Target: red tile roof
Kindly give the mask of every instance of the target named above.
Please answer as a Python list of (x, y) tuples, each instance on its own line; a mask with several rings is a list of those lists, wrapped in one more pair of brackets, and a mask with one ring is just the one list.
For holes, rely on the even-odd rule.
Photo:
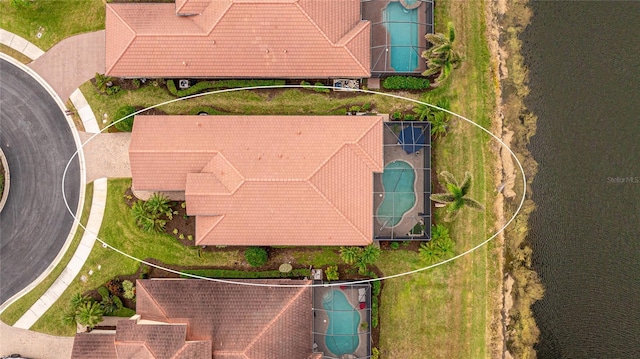
[[(312, 291), (310, 287), (294, 288), (245, 286), (201, 280), (139, 280), (137, 284), (137, 312), (142, 319), (172, 322), (188, 323), (189, 332), (188, 336), (189, 340), (210, 340), (213, 344), (213, 358), (272, 359), (307, 359), (312, 350)], [(254, 280), (247, 282), (270, 284), (310, 284), (310, 281), (270, 280)]]
[(129, 152), (134, 189), (148, 191), (185, 191), (188, 215), (196, 215), (196, 243), (200, 245), (365, 245), (372, 242), (373, 234), (373, 173), (383, 170), (382, 116), (211, 116), (136, 116)]
[(276, 285), (283, 284), (306, 285), (298, 288), (245, 286), (201, 280), (138, 280), (137, 285), (137, 299), (136, 304), (138, 320), (118, 320), (116, 334), (79, 334), (75, 337), (72, 358), (121, 359), (125, 358), (146, 359), (188, 359), (203, 358), (226, 359), (312, 359), (312, 296), (311, 281), (291, 280), (245, 280), (247, 282)]
[(267, 78), (321, 78), (340, 77), (361, 78), (370, 76), (370, 23), (360, 18), (360, 0), (177, 0), (175, 4), (159, 3), (107, 3), (106, 8), (106, 73), (110, 76), (133, 77)]

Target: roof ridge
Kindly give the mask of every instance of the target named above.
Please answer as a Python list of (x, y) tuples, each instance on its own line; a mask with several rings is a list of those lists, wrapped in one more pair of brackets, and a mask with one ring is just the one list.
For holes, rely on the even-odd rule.
[[(349, 49), (347, 46), (350, 43), (365, 29), (369, 26), (370, 22), (361, 20), (359, 24), (341, 38), (335, 45), (343, 47), (346, 52), (354, 59), (355, 63), (357, 63), (360, 68), (366, 72), (370, 72), (370, 69), (366, 69), (357, 58)], [(351, 32), (355, 33), (350, 37), (349, 41), (347, 41), (342, 45), (338, 45), (344, 38), (348, 36)], [(355, 32), (354, 29), (359, 29)], [(357, 28), (360, 27), (360, 29)]]
[(273, 319), (268, 323), (263, 328), (245, 348), (242, 352), (243, 355), (249, 359), (248, 355), (246, 353), (270, 328), (274, 325), (287, 310), (288, 308), (292, 306), (295, 301), (301, 296), (304, 291), (308, 289), (308, 287), (300, 287), (297, 292), (283, 307), (279, 313), (275, 315)]
[(135, 30), (133, 30), (129, 24), (121, 17), (119, 13), (113, 10), (111, 4), (107, 3), (107, 7), (111, 13), (115, 15), (126, 27), (131, 32), (133, 36), (127, 44), (118, 55), (113, 63), (109, 68), (105, 68), (105, 73), (110, 72), (116, 65), (120, 60), (126, 51), (131, 45), (137, 37), (138, 35)]
[(201, 217), (220, 217), (202, 236), (199, 237), (201, 238), (196, 238), (196, 244), (198, 243), (199, 239), (206, 238), (217, 226), (224, 218), (225, 216), (225, 214), (221, 214), (219, 215), (209, 216), (205, 216), (201, 215), (197, 217), (203, 218)]
[[(137, 281), (136, 286), (140, 285), (147, 296), (153, 303), (158, 310), (164, 315), (164, 321), (168, 321), (169, 316), (168, 315), (162, 306), (155, 300), (154, 296), (150, 295), (149, 291), (146, 287), (144, 283), (145, 282)], [(136, 290), (136, 296), (137, 294), (137, 288)]]
[[(335, 205), (335, 203), (325, 196), (319, 188), (312, 183), (311, 179), (323, 169), (331, 159), (333, 159), (337, 154), (340, 151), (344, 148), (350, 150), (349, 145), (353, 145), (353, 143), (344, 143), (341, 147), (330, 156), (328, 160), (323, 163), (309, 178), (307, 182), (326, 202), (330, 204), (339, 215), (359, 234), (367, 241), (367, 236)], [(358, 155), (354, 153), (354, 155)]]
[(336, 45), (327, 35), (322, 29), (315, 21), (303, 8), (299, 3), (300, 2), (296, 1), (295, 5), (300, 11), (328, 42), (330, 44), (335, 47)]
[(213, 31), (216, 27), (229, 12), (229, 11), (234, 4), (234, 0), (229, 0), (228, 4), (226, 7), (222, 12), (221, 16), (218, 17), (211, 25), (208, 30), (209, 31), (205, 31), (206, 36), (210, 36)]
[[(360, 142), (365, 138), (365, 136), (369, 135), (371, 131), (373, 131), (378, 124), (379, 121), (375, 121), (377, 122), (372, 123), (370, 127), (365, 131), (363, 133), (356, 141), (355, 144), (363, 153), (373, 164), (377, 164), (376, 160), (374, 160), (366, 149), (364, 149)], [(374, 167), (370, 169), (374, 170)]]

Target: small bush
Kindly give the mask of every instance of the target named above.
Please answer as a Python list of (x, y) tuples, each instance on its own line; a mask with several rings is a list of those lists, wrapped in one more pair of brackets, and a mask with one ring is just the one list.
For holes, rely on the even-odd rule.
[(359, 106), (352, 106), (349, 108), (349, 112), (354, 113), (360, 112), (361, 111), (361, 107)]
[(379, 355), (380, 353), (378, 349), (379, 348), (373, 347), (371, 349), (371, 355), (370, 359), (379, 359)]
[(400, 246), (399, 242), (395, 242), (395, 241), (390, 244), (390, 248), (394, 250), (399, 249)]
[(263, 265), (267, 262), (268, 258), (268, 254), (265, 248), (259, 247), (250, 247), (245, 250), (245, 257), (247, 261), (251, 266), (255, 267), (259, 267)]
[(370, 110), (372, 106), (371, 103), (366, 103), (362, 106), (362, 110), (364, 111), (368, 111)]
[[(314, 91), (322, 93), (329, 93), (331, 90), (328, 88), (322, 88), (316, 87), (315, 86)], [(316, 86), (325, 86), (324, 84), (320, 82), (316, 82), (315, 85)]]
[(379, 296), (379, 295), (381, 291), (381, 281), (379, 280), (372, 282), (372, 295), (376, 297)]
[(110, 294), (109, 290), (105, 287), (99, 287), (97, 290), (97, 291), (101, 296), (104, 300), (104, 298), (108, 298)]
[(371, 324), (373, 328), (377, 328), (378, 324), (378, 309), (379, 304), (378, 303), (378, 297), (373, 295), (372, 299), (371, 316)]
[(407, 76), (390, 76), (384, 80), (382, 84), (384, 88), (391, 90), (421, 90), (430, 88), (430, 81), (426, 78), (415, 77)]
[(122, 292), (122, 285), (120, 279), (116, 278), (109, 280), (105, 285), (109, 292), (114, 295), (120, 295)]
[(137, 111), (136, 110), (135, 107), (127, 105), (119, 108), (115, 114), (114, 120), (116, 121), (128, 116), (128, 117), (120, 121), (115, 124), (116, 129), (122, 132), (131, 132), (133, 127), (134, 120), (134, 116), (129, 116)]
[(327, 280), (330, 281), (334, 281), (339, 280), (338, 266), (328, 266), (325, 272)]
[(106, 88), (106, 94), (108, 95), (112, 95), (118, 93), (120, 90), (121, 89), (120, 86), (111, 86)]
[(391, 117), (393, 121), (394, 120), (401, 120), (402, 118), (402, 113), (398, 111), (397, 111), (393, 113)]
[(126, 280), (122, 282), (123, 293), (123, 297), (126, 299), (133, 299), (135, 296), (135, 288), (134, 284), (130, 281)]
[(134, 79), (133, 78), (132, 83), (135, 88), (140, 88), (141, 86), (141, 81), (138, 79)]
[(190, 242), (191, 241), (194, 239), (192, 235), (188, 235), (187, 238)]
[(404, 116), (404, 120), (407, 121), (415, 121), (415, 115), (411, 114), (408, 114)]

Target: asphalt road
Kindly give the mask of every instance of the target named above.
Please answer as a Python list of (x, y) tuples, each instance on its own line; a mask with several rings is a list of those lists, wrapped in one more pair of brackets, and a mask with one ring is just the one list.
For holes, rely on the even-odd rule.
[[(62, 111), (44, 88), (30, 76), (8, 62), (0, 59), (0, 144), (6, 156), (10, 171), (11, 183), (8, 199), (0, 215), (0, 304), (25, 287), (41, 274), (52, 262), (62, 247), (71, 229), (73, 218), (66, 209), (61, 190), (62, 176), (66, 164), (76, 150), (72, 133)], [(70, 207), (75, 214), (79, 198), (80, 174), (77, 156), (67, 172), (65, 188)]]

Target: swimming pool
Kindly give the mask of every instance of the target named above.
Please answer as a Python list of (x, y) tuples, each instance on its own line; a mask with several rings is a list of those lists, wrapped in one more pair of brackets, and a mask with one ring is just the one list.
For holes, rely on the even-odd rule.
[(326, 346), (335, 356), (339, 357), (345, 354), (353, 354), (359, 345), (358, 328), (361, 318), (359, 313), (349, 302), (344, 294), (341, 290), (331, 290), (324, 294), (322, 300), (323, 306), (327, 313), (329, 320), (325, 341)]
[(415, 171), (411, 165), (404, 161), (398, 160), (390, 163), (385, 167), (382, 176), (382, 182), (384, 190), (384, 198), (377, 211), (377, 217), (379, 222), (386, 227), (392, 227), (398, 224), (402, 219), (405, 213), (415, 206), (416, 198), (414, 184), (416, 175)]
[[(411, 72), (418, 67), (419, 55), (417, 49), (419, 45), (418, 22), (418, 9), (407, 9), (399, 2), (390, 2), (383, 12), (383, 20), (390, 38), (390, 66), (397, 72)], [(404, 0), (409, 4), (416, 3), (409, 0)]]

